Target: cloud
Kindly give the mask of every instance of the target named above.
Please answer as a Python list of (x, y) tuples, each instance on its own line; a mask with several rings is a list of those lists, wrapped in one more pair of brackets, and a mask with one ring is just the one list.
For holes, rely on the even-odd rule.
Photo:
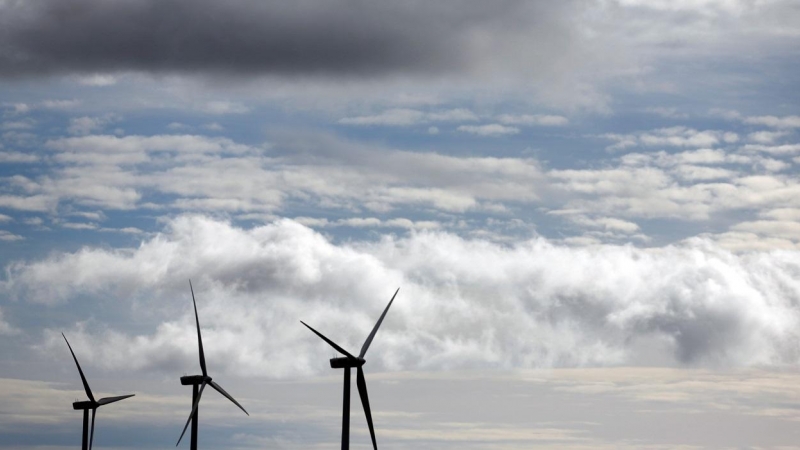
[(697, 182), (719, 180), (728, 180), (735, 177), (738, 172), (722, 168), (687, 165), (681, 165), (676, 167), (673, 173), (682, 179), (692, 182)]
[[(314, 2), (300, 1), (289, 4), (264, 4), (242, 0), (226, 2), (170, 0), (166, 1), (140, 0), (122, 3), (111, 3), (95, 0), (33, 0), (29, 2), (3, 2), (0, 6), (2, 38), (8, 50), (0, 54), (0, 72), (14, 75), (58, 71), (73, 71), (88, 74), (82, 79), (89, 84), (104, 85), (108, 75), (96, 75), (114, 71), (183, 71), (206, 70), (215, 72), (264, 73), (381, 73), (389, 70), (433, 72), (469, 68), (471, 53), (477, 50), (471, 39), (479, 31), (510, 32), (496, 25), (499, 18), (519, 18), (515, 29), (537, 25), (534, 35), (562, 35), (566, 32), (551, 24), (547, 17), (559, 16), (569, 7), (542, 5), (528, 6), (516, 1), (503, 1), (489, 7), (480, 2), (464, 0), (454, 7), (415, 2), (408, 4), (362, 2), (356, 7), (344, 1), (326, 2), (323, 6)], [(222, 36), (213, 30), (238, 30)], [(179, 36), (171, 30), (182, 29)]]
[(125, 227), (121, 228), (99, 228), (99, 231), (104, 232), (115, 233), (119, 233), (133, 235), (137, 235), (144, 234), (144, 231), (138, 228), (134, 227)]
[(76, 230), (94, 230), (98, 228), (97, 224), (91, 223), (84, 223), (66, 222), (61, 224), (61, 227)]
[(462, 108), (456, 108), (447, 110), (428, 112), (426, 116), (427, 119), (434, 122), (464, 122), (475, 121), (479, 120), (478, 116), (468, 109)]
[(526, 114), (522, 115), (511, 115), (505, 114), (497, 117), (497, 119), (500, 123), (508, 125), (542, 126), (562, 126), (566, 125), (570, 122), (566, 117), (555, 115), (530, 115)]
[(745, 8), (744, 2), (719, 0), (682, 1), (652, 0), (654, 1), (636, 0), (620, 0), (618, 3), (622, 5), (658, 10), (696, 12), (704, 13), (702, 15), (714, 15), (722, 13), (741, 13)]
[(374, 217), (341, 219), (333, 221), (323, 218), (298, 217), (294, 219), (297, 222), (313, 228), (334, 227), (374, 228), (396, 228), (412, 230), (428, 230), (437, 229), (441, 227), (440, 223), (432, 221), (415, 221), (405, 218), (396, 218), (387, 220), (383, 220)]
[(373, 116), (362, 116), (343, 118), (339, 120), (339, 123), (347, 125), (372, 125), (395, 126), (407, 126), (420, 123), (424, 120), (425, 114), (421, 111), (410, 109), (392, 109)]
[[(5, 230), (0, 230), (0, 241), (10, 242), (23, 240), (26, 239), (22, 236), (17, 235), (9, 232)], [(2, 331), (2, 325), (0, 322), (0, 331)]]
[(778, 139), (790, 134), (786, 131), (760, 131), (758, 132), (754, 132), (747, 135), (748, 141), (754, 142), (760, 144), (770, 144), (774, 143)]
[(648, 153), (631, 153), (621, 156), (618, 164), (604, 164), (605, 168), (593, 169), (552, 170), (545, 172), (550, 181), (547, 186), (556, 190), (569, 193), (567, 200), (558, 209), (570, 209), (587, 215), (629, 218), (681, 218), (685, 220), (705, 220), (724, 211), (770, 209), (780, 207), (794, 207), (796, 203), (793, 196), (800, 191), (800, 186), (791, 175), (778, 173), (791, 167), (788, 162), (750, 154), (748, 149), (754, 144), (746, 144), (740, 152), (732, 152), (719, 149), (701, 149), (670, 153), (663, 151)]
[(761, 212), (760, 215), (767, 218), (782, 220), (795, 221), (800, 221), (800, 209), (792, 208), (778, 208), (770, 210)]
[(45, 100), (41, 102), (41, 107), (45, 109), (56, 110), (71, 110), (77, 107), (82, 104), (82, 101), (75, 99), (69, 100)]
[[(5, 335), (5, 336), (17, 334), (19, 333), (19, 329), (15, 328), (6, 321), (4, 315), (4, 311), (0, 307), (0, 335)], [(0, 240), (2, 237), (0, 234)]]
[(90, 75), (79, 77), (78, 82), (83, 85), (87, 86), (102, 87), (115, 85), (117, 83), (117, 79), (115, 76), (108, 74), (93, 74)]
[(208, 130), (217, 132), (224, 131), (224, 127), (218, 123), (216, 122), (206, 124), (202, 127)]
[(23, 223), (37, 227), (39, 227), (43, 225), (44, 221), (39, 217), (32, 217), (24, 219), (23, 218)]
[(758, 221), (751, 221), (738, 223), (731, 228), (734, 231), (742, 231), (770, 237), (785, 239), (789, 241), (800, 241), (800, 223), (795, 221), (771, 220), (760, 220)]
[(478, 120), (478, 116), (469, 110), (461, 108), (441, 111), (424, 112), (417, 110), (405, 108), (398, 108), (384, 111), (376, 115), (351, 117), (343, 118), (338, 121), (340, 124), (369, 126), (373, 125), (386, 126), (408, 126), (432, 122), (465, 122)]
[(70, 213), (71, 216), (75, 216), (82, 217), (89, 220), (98, 221), (103, 221), (107, 219), (106, 215), (101, 211), (92, 212), (82, 211)]
[(772, 128), (785, 129), (800, 128), (800, 116), (789, 116), (779, 117), (769, 115), (771, 116), (759, 116), (747, 117), (742, 120), (745, 124), (761, 125), (767, 126)]
[(26, 103), (19, 102), (19, 103), (8, 104), (7, 102), (4, 106), (8, 106), (12, 109), (8, 114), (14, 115), (18, 115), (25, 114), (29, 113), (32, 109), (30, 105)]
[(481, 136), (494, 137), (517, 134), (520, 132), (519, 128), (497, 124), (488, 124), (486, 125), (473, 126), (471, 125), (463, 125), (458, 127), (456, 130)]
[(28, 103), (24, 103), (4, 104), (13, 108), (11, 115), (19, 115), (26, 114), (38, 109), (51, 110), (61, 110), (65, 111), (74, 109), (82, 103), (81, 101), (76, 99), (68, 100), (62, 100), (48, 99), (34, 104)]
[[(59, 157), (69, 161), (93, 161), (97, 163), (99, 158), (109, 158), (105, 162), (142, 162), (148, 152), (173, 152), (191, 154), (243, 154), (251, 151), (252, 147), (236, 143), (228, 138), (212, 138), (195, 135), (178, 135), (128, 136), (120, 137), (109, 135), (92, 135), (90, 136), (54, 139), (46, 142), (45, 147), (62, 152)], [(89, 154), (86, 158), (80, 156)]]
[(685, 119), (689, 118), (689, 114), (681, 112), (676, 108), (672, 107), (649, 107), (644, 109), (646, 112), (657, 115), (661, 117), (672, 119)]
[[(6, 78), (61, 76), (95, 85), (118, 81), (117, 89), (128, 92), (149, 83), (163, 87), (155, 91), (145, 87), (152, 102), (159, 103), (169, 93), (185, 89), (189, 95), (175, 95), (185, 102), (200, 90), (254, 83), (244, 100), (293, 96), (318, 106), (325, 96), (345, 98), (347, 107), (364, 100), (364, 94), (397, 101), (393, 105), (435, 104), (441, 98), (457, 98), (461, 104), (476, 93), (495, 105), (507, 101), (567, 111), (579, 109), (609, 113), (620, 90), (634, 93), (668, 91), (687, 96), (713, 98), (737, 88), (758, 88), (787, 79), (789, 68), (763, 72), (761, 80), (726, 75), (724, 71), (789, 58), (797, 44), (796, 27), (797, 15), (791, 0), (748, 3), (745, 14), (732, 14), (726, 7), (711, 15), (706, 8), (651, 8), (629, 2), (603, 1), (526, 2), (521, 0), (502, 0), (491, 5), (475, 0), (456, 0), (448, 6), (414, 0), (410, 2), (333, 0), (322, 6), (308, 0), (277, 4), (238, 0), (221, 3), (208, 0), (130, 0), (119, 3), (100, 0), (34, 0), (0, 2), (0, 39), (5, 45), (0, 57), (0, 76)], [(733, 63), (725, 68), (708, 64), (707, 54), (717, 54)], [(691, 65), (691, 74), (674, 67)], [(685, 83), (686, 76), (703, 82)], [(141, 107), (140, 97), (129, 102)], [(234, 33), (216, 33), (221, 29), (238, 31)]]
[[(272, 132), (268, 146), (243, 145), (227, 138), (192, 135), (115, 136), (95, 135), (52, 139), (43, 144), (55, 166), (31, 178), (20, 175), (3, 179), (4, 192), (0, 197), (0, 207), (53, 213), (63, 203), (77, 208), (129, 210), (156, 207), (173, 212), (198, 211), (265, 217), (306, 215), (295, 208), (317, 208), (313, 215), (325, 217), (325, 211), (347, 211), (347, 216), (372, 217), (384, 223), (398, 217), (413, 217), (416, 222), (438, 223), (442, 228), (473, 236), (480, 229), (497, 234), (494, 224), (457, 221), (451, 214), (487, 214), (492, 217), (509, 216), (532, 224), (534, 220), (519, 211), (520, 206), (572, 211), (595, 222), (602, 217), (641, 225), (641, 220), (670, 219), (697, 221), (718, 220), (714, 233), (725, 232), (735, 222), (753, 220), (742, 215), (754, 211), (800, 206), (800, 185), (790, 171), (792, 164), (783, 153), (752, 143), (740, 147), (684, 149), (683, 141), (702, 133), (678, 127), (651, 135), (678, 137), (677, 152), (664, 150), (630, 153), (581, 169), (546, 169), (536, 159), (519, 157), (480, 157), (397, 150), (306, 130)], [(565, 216), (558, 216), (594, 235), (581, 237), (606, 242), (647, 239), (640, 231), (626, 233), (597, 222), (579, 224)], [(705, 134), (724, 141), (724, 131)], [(479, 128), (480, 132), (491, 134), (493, 129)], [(342, 226), (332, 219), (326, 226)], [(418, 226), (396, 226), (400, 229), (414, 229)]]
[(0, 164), (7, 163), (33, 163), (39, 161), (39, 157), (35, 155), (31, 154), (13, 151), (5, 152), (7, 151), (0, 151)]
[[(539, 239), (508, 245), (465, 239), (442, 232), (421, 232), (402, 239), (386, 237), (378, 241), (335, 244), (296, 222), (284, 220), (247, 230), (201, 216), (185, 216), (174, 219), (163, 232), (130, 249), (85, 248), (74, 253), (55, 254), (43, 260), (11, 264), (0, 288), (5, 295), (30, 302), (103, 302), (104, 309), (128, 317), (142, 313), (170, 318), (147, 329), (74, 328), (68, 334), (96, 343), (88, 362), (111, 369), (166, 370), (196, 365), (193, 321), (185, 279), (193, 278), (208, 357), (224, 372), (275, 377), (295, 376), (320, 370), (313, 362), (330, 356), (330, 348), (298, 324), (301, 318), (349, 350), (358, 348), (397, 285), (402, 288), (367, 358), (373, 370), (442, 370), (485, 367), (502, 368), (562, 367), (634, 364), (656, 351), (677, 364), (739, 366), (796, 364), (800, 286), (793, 274), (800, 270), (800, 252), (732, 254), (701, 238), (676, 245), (650, 249), (602, 245), (590, 248), (570, 248)], [(47, 335), (59, 352), (63, 350), (56, 332)]]
[(579, 216), (570, 217), (571, 220), (583, 226), (595, 228), (599, 228), (611, 231), (624, 233), (625, 234), (631, 234), (639, 231), (639, 226), (635, 223), (619, 219), (607, 217), (591, 218), (579, 215)]
[(208, 114), (217, 115), (244, 114), (249, 112), (250, 108), (243, 104), (237, 102), (223, 101), (213, 101), (205, 103), (201, 109)]
[(36, 122), (31, 119), (23, 119), (25, 120), (11, 121), (3, 122), (0, 129), (5, 130), (29, 130), (35, 127)]
[(776, 155), (784, 155), (791, 154), (800, 153), (800, 144), (788, 144), (774, 145), (752, 144), (748, 144), (743, 146), (743, 150), (747, 151), (760, 152), (770, 153)]
[(729, 231), (721, 233), (707, 233), (702, 236), (712, 240), (717, 244), (733, 251), (745, 252), (778, 250), (800, 250), (800, 245), (795, 241), (779, 237), (767, 236), (752, 232), (740, 231)]
[(18, 189), (29, 195), (46, 195), (54, 205), (63, 200), (89, 206), (122, 209), (134, 209), (146, 193), (163, 193), (175, 198), (167, 206), (182, 209), (239, 212), (270, 212), (280, 209), (286, 200), (299, 200), (324, 207), (383, 212), (402, 206), (429, 207), (452, 212), (479, 210), (504, 201), (531, 202), (537, 199), (537, 183), (542, 173), (535, 159), (520, 158), (464, 157), (396, 150), (361, 144), (318, 133), (277, 133), (270, 151), (236, 143), (230, 139), (188, 135), (129, 136), (121, 137), (102, 135), (54, 139), (47, 142), (45, 147), (55, 152), (54, 159), (65, 165), (53, 173), (36, 179), (17, 178)]
[(655, 146), (678, 147), (713, 147), (722, 143), (733, 143), (738, 141), (738, 134), (714, 130), (699, 131), (694, 129), (682, 126), (663, 128), (632, 134), (615, 134), (611, 133), (601, 136), (617, 142), (606, 149), (611, 150), (620, 150), (632, 147), (642, 146), (649, 147)]
[(85, 116), (71, 119), (70, 124), (67, 128), (68, 133), (75, 135), (87, 135), (101, 130), (111, 123), (119, 119), (113, 115), (108, 115), (101, 117), (91, 117)]
[(171, 130), (176, 131), (191, 129), (192, 127), (188, 125), (178, 122), (171, 122), (165, 127)]
[(0, 194), (0, 207), (2, 207), (25, 211), (48, 212), (53, 210), (57, 203), (56, 199), (52, 197), (44, 195), (10, 195)]

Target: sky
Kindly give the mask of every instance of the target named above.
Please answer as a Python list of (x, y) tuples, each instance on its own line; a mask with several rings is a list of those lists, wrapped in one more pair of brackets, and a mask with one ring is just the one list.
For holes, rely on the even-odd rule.
[[(99, 410), (95, 441), (97, 448), (172, 449), (190, 412), (191, 393), (177, 378), (200, 372), (189, 281), (193, 283), (210, 374), (251, 413), (249, 418), (215, 392), (207, 391), (200, 409), (200, 445), (234, 449), (331, 449), (340, 447), (342, 373), (328, 367), (336, 352), (299, 323), (301, 319), (353, 353), (360, 347), (397, 287), (401, 288), (366, 357), (365, 370), (379, 447), (390, 449), (800, 449), (800, 98), (800, 2), (793, 0), (362, 1), (174, 0), (0, 0), (0, 388), (0, 449), (59, 449), (79, 446), (81, 416), (69, 403), (85, 397), (62, 333), (66, 334), (96, 395), (137, 395)], [(351, 404), (352, 448), (372, 447), (355, 386)]]

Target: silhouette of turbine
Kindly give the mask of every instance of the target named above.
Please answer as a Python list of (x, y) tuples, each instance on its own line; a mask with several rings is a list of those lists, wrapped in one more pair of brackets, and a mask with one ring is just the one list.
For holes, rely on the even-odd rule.
[(364, 357), (373, 339), (399, 290), (398, 288), (362, 346), (358, 357), (353, 356), (338, 345), (302, 321), (300, 322), (344, 356), (330, 359), (331, 368), (344, 368), (344, 376), (343, 411), (342, 427), (341, 450), (349, 450), (349, 430), (350, 400), (351, 368), (357, 367), (357, 386), (369, 429), (374, 450), (378, 450), (377, 447), (364, 373), (362, 367), (366, 362)]
[(206, 385), (209, 385), (231, 401), (249, 416), (248, 412), (230, 395), (220, 386), (212, 380), (212, 377), (208, 376), (205, 359), (197, 309), (191, 281), (189, 283), (193, 302), (196, 321), (199, 352), (199, 358), (202, 375), (184, 376), (180, 378), (182, 385), (193, 385), (193, 407), (186, 424), (176, 445), (177, 447), (185, 433), (190, 422), (192, 423), (190, 450), (197, 450), (198, 414), (198, 408), (201, 396)]
[[(78, 401), (73, 403), (73, 410), (83, 410), (82, 446), (82, 450), (91, 450), (93, 441), (95, 418), (96, 410), (101, 406), (109, 404), (134, 396), (135, 394), (103, 398), (95, 401), (95, 399), (72, 348), (64, 334), (62, 333), (78, 369), (85, 391), (89, 400), (87, 401)], [(88, 413), (91, 408), (92, 413), (91, 422), (91, 435), (89, 436), (89, 418)]]

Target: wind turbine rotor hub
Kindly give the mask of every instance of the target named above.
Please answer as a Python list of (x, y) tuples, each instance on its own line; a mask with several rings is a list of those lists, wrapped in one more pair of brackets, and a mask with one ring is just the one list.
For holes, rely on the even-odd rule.
[(362, 358), (352, 358), (345, 356), (344, 357), (330, 358), (330, 366), (335, 369), (342, 368), (354, 368), (359, 367), (364, 365), (366, 361)]

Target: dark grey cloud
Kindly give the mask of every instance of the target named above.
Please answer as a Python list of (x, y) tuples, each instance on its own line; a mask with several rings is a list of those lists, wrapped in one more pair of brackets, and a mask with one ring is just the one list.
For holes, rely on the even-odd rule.
[(474, 51), (485, 51), (484, 42), (505, 30), (540, 28), (553, 40), (559, 40), (553, 18), (564, 5), (528, 4), (513, 0), (490, 2), (458, 0), (444, 2), (335, 0), (321, 2), (306, 0), (288, 2), (247, 0), (214, 1), (206, 0), (10, 0), (0, 3), (0, 73), (6, 76), (71, 72), (123, 71), (174, 72), (195, 71), (252, 74), (378, 74), (388, 72), (415, 72), (430, 73), (465, 69), (475, 63)]

